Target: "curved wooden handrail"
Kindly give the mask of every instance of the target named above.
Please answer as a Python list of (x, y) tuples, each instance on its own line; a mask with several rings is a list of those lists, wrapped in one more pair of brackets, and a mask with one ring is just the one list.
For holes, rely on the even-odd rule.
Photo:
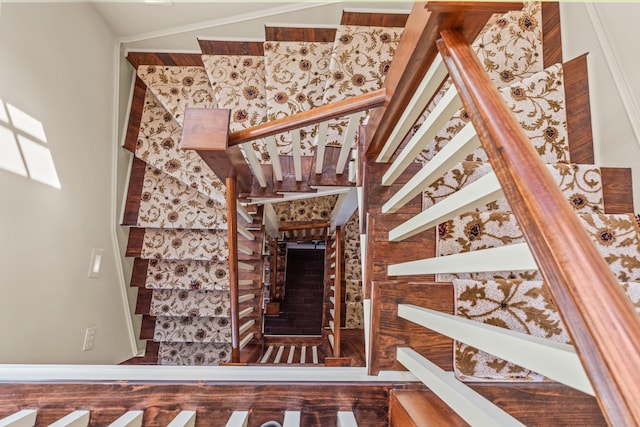
[(611, 425), (619, 426), (640, 425), (640, 408), (637, 404), (640, 388), (637, 376), (640, 371), (640, 325), (638, 315), (602, 257), (594, 246), (577, 216), (558, 188), (542, 161), (461, 33), (447, 30), (442, 32), (438, 46), (497, 176), (557, 306), (594, 388), (601, 407)]
[(286, 117), (278, 119), (249, 128), (234, 132), (229, 134), (228, 143), (229, 147), (269, 136), (286, 132), (332, 119), (345, 116), (362, 111), (381, 106), (385, 102), (386, 94), (385, 88), (377, 90), (352, 97), (333, 103), (324, 105)]
[(240, 363), (240, 337), (239, 298), (238, 265), (237, 221), (237, 205), (236, 177), (227, 177), (226, 182), (226, 195), (228, 226), (227, 224), (229, 258), (228, 256), (230, 287), (230, 316), (231, 338), (231, 363)]

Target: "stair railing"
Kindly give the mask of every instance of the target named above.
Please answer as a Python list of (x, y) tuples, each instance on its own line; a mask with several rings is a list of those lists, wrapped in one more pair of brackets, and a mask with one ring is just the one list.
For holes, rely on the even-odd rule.
[[(479, 62), (464, 33), (453, 25), (452, 29), (442, 28), (430, 38), (441, 37), (437, 44), (440, 54), (422, 72), (406, 71), (426, 78), (416, 83), (415, 95), (402, 101), (408, 106), (404, 113), (391, 111), (391, 116), (403, 119), (381, 130), (375, 126), (389, 121), (386, 117), (369, 124), (367, 158), (385, 161), (395, 156), (382, 180), (384, 185), (391, 185), (457, 109), (463, 105), (471, 120), (432, 160), (383, 206), (383, 212), (394, 212), (481, 144), (488, 156), (494, 171), (462, 189), (389, 232), (390, 241), (401, 241), (460, 214), (505, 196), (528, 243), (397, 264), (388, 266), (388, 276), (483, 271), (540, 270), (575, 346), (561, 344), (410, 305), (398, 305), (399, 316), (588, 393), (595, 394), (610, 425), (640, 425), (640, 410), (633, 399), (640, 394), (640, 384), (633, 380), (640, 367), (640, 332), (637, 313), (601, 256), (593, 245), (580, 221), (560, 191), (532, 145)], [(516, 420), (409, 348), (398, 348), (397, 360), (420, 378), (467, 421), (484, 425), (519, 424)], [(436, 92), (447, 74), (454, 83), (415, 134), (405, 140), (405, 135)]]
[(344, 276), (343, 265), (344, 267), (344, 247), (343, 230), (339, 225), (335, 230), (334, 235), (327, 239), (326, 249), (329, 259), (329, 289), (324, 293), (328, 296), (327, 309), (325, 310), (323, 324), (331, 351), (331, 357), (336, 358), (341, 358), (341, 340), (340, 335), (342, 318), (341, 314), (343, 302), (342, 299), (342, 283)]

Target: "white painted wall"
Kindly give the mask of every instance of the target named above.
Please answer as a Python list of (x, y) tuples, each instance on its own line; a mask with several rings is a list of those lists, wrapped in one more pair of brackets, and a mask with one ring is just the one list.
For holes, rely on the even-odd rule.
[(640, 13), (640, 3), (594, 3), (590, 4), (562, 2), (561, 8), (563, 51), (565, 61), (588, 51), (590, 91), (596, 162), (599, 166), (633, 167), (634, 204), (636, 209), (640, 209), (640, 136), (637, 131), (640, 127), (640, 117), (636, 109), (640, 98), (640, 47), (637, 42), (638, 25), (636, 21)]
[[(113, 126), (115, 37), (90, 4), (48, 4), (4, 3), (0, 20), (0, 99), (21, 109), (41, 122), (48, 140), (43, 146), (50, 150), (62, 187), (58, 189), (0, 169), (0, 224), (2, 240), (0, 247), (0, 363), (60, 363), (107, 364), (119, 362), (133, 355), (117, 269), (111, 231), (112, 155), (115, 135)], [(93, 247), (105, 249), (101, 276), (96, 280), (87, 277), (91, 252)], [(97, 326), (95, 350), (82, 352), (85, 327)]]

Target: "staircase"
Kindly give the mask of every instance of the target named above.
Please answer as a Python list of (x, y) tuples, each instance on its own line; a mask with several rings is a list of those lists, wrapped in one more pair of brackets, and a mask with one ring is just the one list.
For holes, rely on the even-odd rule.
[[(264, 379), (251, 390), (255, 413), (234, 412), (238, 425), (267, 419), (267, 409), (302, 409), (301, 419), (309, 425), (640, 425), (633, 402), (639, 342), (636, 311), (640, 311), (640, 217), (634, 213), (629, 170), (595, 166), (591, 134), (586, 56), (563, 60), (557, 3), (448, 4), (415, 4), (411, 15), (345, 12), (338, 29), (265, 27), (265, 43), (199, 40), (202, 55), (129, 53), (128, 61), (138, 70), (126, 146), (134, 155), (123, 225), (131, 226), (127, 255), (136, 259), (131, 285), (139, 287), (136, 312), (143, 315), (142, 339), (148, 340), (146, 355), (128, 363), (176, 365), (227, 365), (252, 372), (303, 376), (285, 392)], [(318, 337), (281, 314), (270, 323), (263, 320), (264, 300), (286, 296), (271, 268), (279, 241), (326, 241), (324, 289), (300, 295), (299, 305), (310, 304), (309, 294), (322, 312)], [(310, 392), (306, 364), (334, 375), (331, 367), (362, 367), (369, 376), (351, 384), (325, 384), (314, 398), (332, 400), (330, 416), (314, 406), (292, 395), (296, 390)], [(407, 371), (420, 381), (384, 381), (385, 375)], [(383, 385), (363, 396), (354, 390), (373, 378)], [(237, 403), (237, 385), (217, 384), (219, 395), (228, 387)], [(296, 336), (268, 336), (278, 328)], [(335, 420), (335, 411), (353, 407)]]

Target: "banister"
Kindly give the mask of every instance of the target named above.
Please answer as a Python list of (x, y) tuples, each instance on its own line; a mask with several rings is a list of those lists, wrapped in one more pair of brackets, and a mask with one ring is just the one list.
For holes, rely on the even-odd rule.
[(441, 31), (448, 28), (455, 28), (460, 30), (467, 40), (475, 39), (493, 13), (504, 13), (522, 8), (522, 2), (477, 2), (473, 1), (459, 2), (438, 1), (429, 3), (419, 2), (415, 3), (405, 26), (402, 36), (383, 86), (386, 91), (387, 99), (384, 106), (371, 113), (366, 132), (366, 139), (369, 143), (367, 150), (367, 159), (372, 160), (379, 154), (398, 121), (402, 115), (437, 53), (435, 43)]
[(343, 228), (337, 225), (335, 233), (336, 249), (334, 287), (334, 326), (334, 348), (333, 357), (341, 357), (341, 340), (340, 336), (341, 316), (341, 310), (342, 300), (341, 296), (342, 292), (341, 288), (343, 272), (344, 245), (343, 238)]
[(230, 133), (228, 139), (228, 146), (230, 147), (254, 140), (301, 128), (335, 118), (345, 116), (362, 111), (381, 106), (384, 102), (386, 97), (386, 93), (385, 89), (379, 89), (374, 91), (369, 92), (329, 104), (322, 105), (316, 108), (271, 121), (249, 128)]
[(551, 293), (596, 393), (598, 401), (610, 425), (640, 425), (640, 408), (636, 403), (640, 390), (637, 374), (640, 370), (640, 330), (637, 314), (607, 265), (592, 243), (580, 221), (554, 182), (536, 151), (484, 70), (462, 33), (455, 31), (447, 30), (442, 32), (438, 46), (448, 68), (452, 79), (462, 97), (465, 108), (469, 114), (506, 196)]
[(230, 288), (230, 307), (231, 341), (231, 363), (240, 363), (240, 330), (238, 269), (237, 218), (236, 198), (237, 199), (236, 181), (235, 177), (228, 177), (226, 180), (226, 194), (228, 226), (227, 224), (229, 258), (228, 256)]

